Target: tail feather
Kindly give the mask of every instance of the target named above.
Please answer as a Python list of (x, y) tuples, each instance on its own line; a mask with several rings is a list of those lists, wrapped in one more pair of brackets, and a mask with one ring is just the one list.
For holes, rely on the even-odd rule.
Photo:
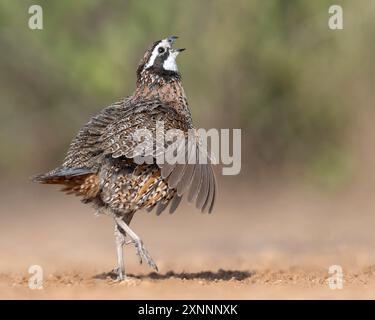
[(83, 200), (87, 201), (94, 198), (97, 194), (99, 190), (99, 182), (97, 174), (90, 171), (84, 168), (73, 169), (69, 168), (58, 168), (45, 174), (37, 175), (31, 178), (33, 182), (36, 182), (44, 184), (56, 184), (63, 185), (62, 191), (68, 194), (73, 194), (77, 196), (82, 196)]
[(86, 168), (71, 168), (59, 167), (47, 173), (43, 174), (36, 175), (32, 177), (31, 176), (31, 181), (39, 183), (52, 184), (63, 184), (70, 181), (73, 177), (84, 175), (90, 174), (94, 173), (90, 170)]

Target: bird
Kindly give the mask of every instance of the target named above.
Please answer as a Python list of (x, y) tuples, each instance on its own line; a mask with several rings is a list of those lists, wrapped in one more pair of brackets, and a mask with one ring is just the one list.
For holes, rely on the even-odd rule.
[[(212, 158), (204, 149), (193, 123), (191, 114), (176, 61), (177, 56), (186, 49), (174, 49), (173, 45), (178, 36), (169, 36), (150, 45), (142, 57), (136, 70), (136, 87), (132, 95), (123, 98), (105, 108), (89, 119), (72, 140), (62, 164), (49, 172), (32, 177), (33, 182), (62, 185), (61, 191), (81, 197), (83, 203), (92, 205), (98, 214), (105, 214), (113, 219), (115, 227), (114, 231), (117, 257), (117, 265), (114, 270), (118, 280), (124, 280), (126, 276), (124, 262), (124, 245), (133, 244), (141, 264), (144, 260), (153, 270), (159, 270), (140, 237), (130, 227), (130, 223), (136, 213), (144, 209), (150, 212), (155, 210), (158, 216), (169, 207), (170, 214), (176, 210), (184, 196), (203, 212), (212, 212), (217, 194), (217, 183), (214, 171)], [(148, 129), (152, 134), (156, 132), (158, 121), (163, 121), (164, 133), (168, 130), (179, 130), (183, 133), (182, 142), (186, 149), (173, 149), (174, 154), (189, 161), (170, 163), (157, 161), (156, 151), (152, 151), (147, 162), (139, 163), (136, 159), (137, 142), (133, 135), (137, 130)], [(204, 154), (206, 161), (199, 161), (198, 157)], [(164, 156), (168, 154), (168, 149), (161, 149)], [(187, 138), (192, 131), (193, 140)]]

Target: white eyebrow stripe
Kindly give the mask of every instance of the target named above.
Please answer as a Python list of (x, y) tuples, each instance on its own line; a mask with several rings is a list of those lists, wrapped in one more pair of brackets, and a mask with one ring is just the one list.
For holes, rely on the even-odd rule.
[(145, 64), (145, 69), (149, 68), (150, 67), (154, 64), (155, 60), (159, 53), (158, 54), (158, 49), (159, 47), (163, 47), (167, 46), (169, 48), (171, 47), (170, 44), (167, 39), (164, 39), (156, 46), (155, 47), (146, 65)]

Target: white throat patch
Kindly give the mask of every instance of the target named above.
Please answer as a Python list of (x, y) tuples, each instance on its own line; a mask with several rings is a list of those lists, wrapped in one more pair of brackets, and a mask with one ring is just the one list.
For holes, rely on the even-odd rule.
[(176, 60), (176, 56), (177, 58), (178, 52), (176, 51), (172, 52), (170, 51), (168, 58), (164, 61), (163, 65), (163, 69), (165, 70), (177, 72), (178, 70)]

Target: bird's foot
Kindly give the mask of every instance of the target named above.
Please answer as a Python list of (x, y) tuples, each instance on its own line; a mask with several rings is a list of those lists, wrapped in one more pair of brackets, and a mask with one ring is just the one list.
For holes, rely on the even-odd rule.
[[(157, 271), (158, 271), (158, 269), (155, 263), (148, 252), (145, 248), (142, 241), (131, 229), (123, 220), (115, 216), (115, 220), (117, 225), (118, 226), (116, 230), (117, 230), (119, 226), (131, 240), (135, 247), (137, 255), (139, 256), (140, 262), (141, 263), (142, 263), (144, 259), (150, 267)], [(121, 256), (121, 252), (120, 248), (118, 245), (118, 253), (120, 252), (117, 256)], [(119, 264), (121, 267), (122, 263), (122, 259), (119, 259)]]
[(117, 276), (115, 280), (117, 281), (121, 281), (125, 280), (126, 277), (125, 272), (122, 267), (116, 267), (113, 271)]
[(156, 264), (153, 260), (148, 252), (144, 246), (142, 241), (141, 239), (137, 239), (133, 241), (133, 242), (136, 249), (136, 252), (139, 257), (140, 264), (142, 264), (143, 260), (145, 260), (148, 265), (156, 271), (158, 271), (158, 268)]

